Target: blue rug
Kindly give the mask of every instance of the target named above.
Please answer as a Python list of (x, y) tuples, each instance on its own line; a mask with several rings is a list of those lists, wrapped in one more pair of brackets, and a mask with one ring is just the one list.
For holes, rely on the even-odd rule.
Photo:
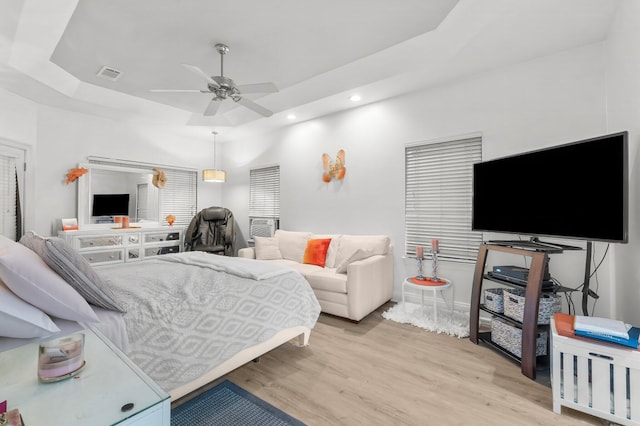
[(229, 381), (225, 381), (211, 389), (171, 410), (171, 426), (224, 426), (228, 425), (239, 426), (245, 425), (250, 426), (305, 426), (302, 422), (292, 417)]

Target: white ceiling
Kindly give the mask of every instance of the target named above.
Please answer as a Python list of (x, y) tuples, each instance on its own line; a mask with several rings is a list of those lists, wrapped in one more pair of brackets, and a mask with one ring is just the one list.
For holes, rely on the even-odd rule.
[[(228, 134), (287, 125), (286, 114), (295, 113), (300, 121), (356, 106), (347, 98), (357, 91), (365, 104), (476, 73), (605, 39), (618, 2), (607, 0), (331, 0), (316, 1), (286, 0), (271, 1), (255, 0), (4, 0), (0, 19), (0, 87), (46, 105), (112, 117), (158, 120), (162, 122), (221, 128)], [(274, 82), (279, 89), (279, 93), (247, 96), (275, 112), (267, 119), (228, 100), (214, 118), (202, 114), (212, 96), (200, 93), (152, 93), (150, 89), (206, 89), (204, 80), (180, 65), (184, 63), (195, 65), (211, 75), (220, 75), (220, 58), (212, 44), (225, 43), (231, 48), (224, 61), (224, 74), (239, 84)], [(122, 76), (116, 81), (103, 80), (95, 75), (104, 65), (121, 70)]]

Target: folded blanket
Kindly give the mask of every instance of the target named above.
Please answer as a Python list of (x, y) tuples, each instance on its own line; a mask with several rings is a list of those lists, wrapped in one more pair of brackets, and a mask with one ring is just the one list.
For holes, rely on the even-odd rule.
[(291, 268), (271, 262), (245, 258), (233, 257), (217, 255), (199, 251), (184, 252), (164, 255), (153, 258), (159, 261), (173, 262), (202, 267), (235, 275), (239, 277), (260, 280), (268, 279), (289, 273), (299, 273)]

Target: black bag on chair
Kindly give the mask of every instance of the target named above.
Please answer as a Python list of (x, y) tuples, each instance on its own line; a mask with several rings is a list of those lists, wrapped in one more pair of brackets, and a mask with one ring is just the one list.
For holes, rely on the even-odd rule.
[(233, 215), (231, 211), (222, 207), (210, 207), (200, 211), (195, 215), (187, 229), (184, 241), (185, 251), (201, 251), (228, 256), (235, 256), (235, 229)]

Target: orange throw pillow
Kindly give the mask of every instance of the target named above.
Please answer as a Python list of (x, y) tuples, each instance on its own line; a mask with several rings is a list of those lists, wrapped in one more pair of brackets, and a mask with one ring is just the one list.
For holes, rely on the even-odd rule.
[(330, 237), (329, 239), (308, 239), (303, 259), (303, 264), (311, 264), (319, 266), (324, 268), (327, 252), (331, 241)]

